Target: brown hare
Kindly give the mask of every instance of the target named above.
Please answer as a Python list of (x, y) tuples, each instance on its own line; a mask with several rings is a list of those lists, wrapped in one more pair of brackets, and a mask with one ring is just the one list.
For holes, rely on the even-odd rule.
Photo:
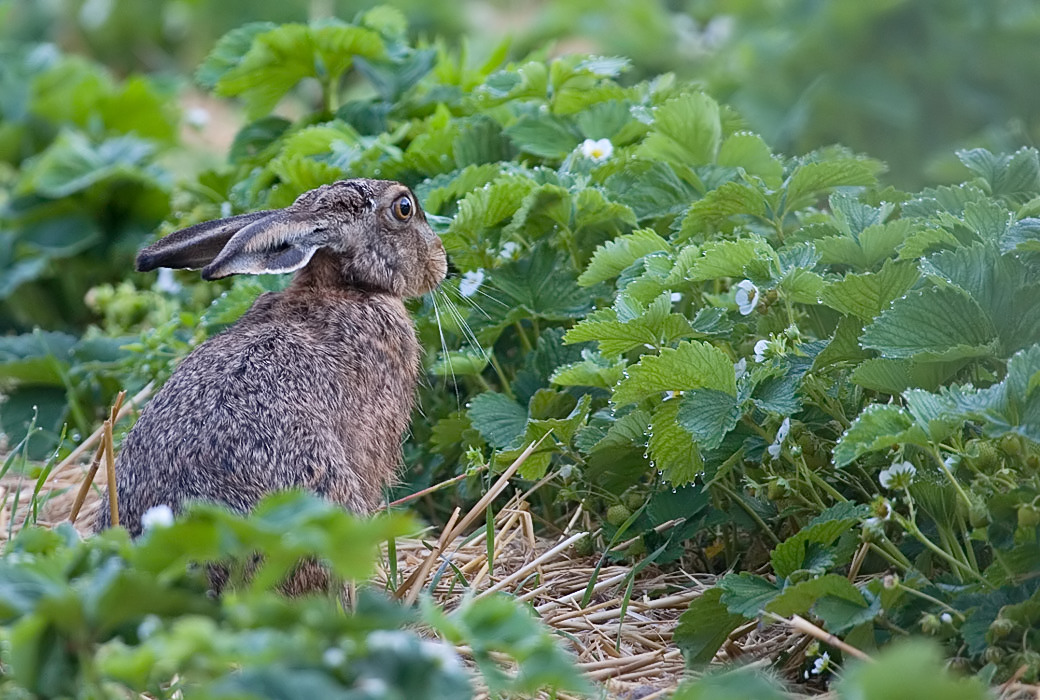
[[(120, 522), (135, 536), (142, 532), (142, 515), (152, 507), (166, 505), (176, 512), (188, 500), (209, 500), (244, 513), (267, 493), (301, 486), (358, 514), (372, 511), (380, 502), (382, 488), (393, 480), (401, 460), (401, 441), (410, 420), (419, 369), (419, 345), (403, 300), (433, 290), (447, 274), (446, 254), (411, 190), (397, 182), (358, 179), (341, 181), (306, 192), (286, 209), (257, 212), (204, 223), (170, 234), (139, 253), (136, 269), (199, 268), (207, 281), (232, 275), (297, 272), (285, 291), (264, 293), (232, 327), (201, 344), (183, 361), (128, 434), (115, 464)], [(110, 526), (108, 507), (101, 507), (95, 530)]]

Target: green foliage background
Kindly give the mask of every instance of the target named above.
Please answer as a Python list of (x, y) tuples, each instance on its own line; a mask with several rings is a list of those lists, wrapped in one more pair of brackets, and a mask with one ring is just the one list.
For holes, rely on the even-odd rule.
[[(1000, 10), (961, 3), (740, 3), (683, 5), (550, 3), (519, 17), (494, 4), (468, 6), (469, 14), (381, 7), (356, 14), (347, 4), (249, 5), (264, 21), (248, 22), (236, 4), (87, 2), (0, 3), (6, 33), (0, 78), (0, 386), (5, 394), (0, 423), (12, 449), (2, 472), (35, 477), (38, 491), (57, 457), (94, 426), (117, 390), (163, 381), (192, 346), (231, 323), (278, 277), (203, 284), (190, 272), (157, 278), (129, 272), (134, 251), (154, 235), (234, 213), (288, 205), (299, 193), (342, 177), (392, 177), (413, 186), (444, 242), (455, 269), (439, 291), (412, 304), (429, 371), (406, 452), (405, 493), (466, 474), (457, 487), (425, 500), (420, 514), (435, 523), (477, 496), (488, 474), (512, 461), (527, 444), (547, 436), (519, 473), (528, 483), (545, 479), (535, 506), (548, 533), (567, 522), (580, 504), (595, 531), (588, 551), (618, 560), (720, 574), (719, 583), (690, 606), (674, 637), (690, 665), (706, 663), (737, 627), (799, 614), (870, 653), (913, 634), (933, 637), (932, 645), (909, 644), (905, 655), (938, 669), (938, 654), (982, 680), (1039, 677), (1040, 379), (1040, 154), (1028, 146), (1036, 64), (1023, 58), (1040, 28), (1032, 3), (1008, 1)], [(93, 570), (103, 565), (160, 586), (175, 602), (164, 612), (141, 607), (132, 625), (158, 614), (177, 645), (195, 637), (176, 621), (197, 602), (179, 577), (185, 561), (262, 551), (284, 571), (304, 551), (263, 533), (263, 513), (234, 526), (203, 510), (198, 542), (214, 542), (225, 529), (255, 533), (235, 546), (159, 556), (162, 530), (135, 544), (25, 529), (4, 561), (0, 586), (32, 580), (36, 592), (4, 612), (6, 639), (30, 640), (39, 653), (9, 656), (12, 685), (49, 697), (61, 682), (155, 690), (179, 673), (208, 697), (230, 692), (228, 669), (244, 663), (232, 607), (204, 613), (229, 641), (213, 668), (168, 667), (158, 676), (135, 675), (110, 659), (143, 664), (153, 642), (114, 633), (76, 591), (116, 585)], [(189, 94), (235, 101), (227, 158), (192, 146), (178, 102)], [(488, 650), (532, 655), (545, 676), (500, 680), (502, 689), (580, 686), (551, 644), (532, 650), (520, 642), (538, 628), (519, 621), (514, 644)], [(684, 689), (692, 698), (769, 685), (761, 676), (719, 676)], [(317, 642), (298, 660), (303, 680), (354, 687), (359, 659), (314, 681)], [(885, 696), (883, 670), (848, 673), (838, 693)], [(452, 641), (478, 647), (483, 636), (450, 626), (431, 608), (424, 619)], [(461, 38), (480, 23), (517, 28), (513, 43)], [(46, 657), (55, 639), (79, 639), (79, 657)], [(301, 527), (336, 518), (302, 500)], [(979, 697), (979, 685), (951, 680), (943, 696)], [(48, 615), (65, 609), (85, 610), (69, 627)], [(332, 543), (306, 551), (337, 562)], [(384, 609), (381, 625), (414, 617)], [(566, 50), (557, 55), (541, 47), (552, 37)], [(248, 611), (271, 603), (263, 596), (242, 603)], [(828, 678), (824, 663), (804, 674)]]

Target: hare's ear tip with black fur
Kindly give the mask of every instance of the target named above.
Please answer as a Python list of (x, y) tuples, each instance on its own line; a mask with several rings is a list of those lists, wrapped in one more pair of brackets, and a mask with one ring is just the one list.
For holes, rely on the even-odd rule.
[(135, 262), (135, 267), (138, 272), (148, 272), (156, 269), (161, 266), (158, 261), (159, 256), (147, 249), (143, 249), (137, 256)]

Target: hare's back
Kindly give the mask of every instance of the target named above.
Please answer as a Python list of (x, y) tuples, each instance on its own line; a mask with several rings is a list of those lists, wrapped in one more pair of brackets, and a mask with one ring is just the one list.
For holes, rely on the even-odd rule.
[(267, 492), (293, 487), (304, 487), (357, 511), (368, 511), (378, 503), (382, 487), (393, 478), (400, 459), (400, 441), (410, 415), (417, 363), (417, 346), (409, 318), (397, 300), (309, 298), (305, 295), (266, 294), (235, 327), (205, 342), (188, 356), (147, 408), (128, 436), (116, 467), (120, 506), (132, 531), (148, 507), (165, 503), (176, 509), (187, 499), (220, 501), (237, 510), (247, 510)]

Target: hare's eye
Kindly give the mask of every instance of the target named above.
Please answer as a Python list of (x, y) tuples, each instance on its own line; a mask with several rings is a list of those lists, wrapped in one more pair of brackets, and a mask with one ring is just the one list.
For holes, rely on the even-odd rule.
[(395, 217), (396, 218), (401, 221), (407, 221), (411, 216), (413, 212), (413, 205), (411, 199), (406, 195), (395, 200), (392, 206), (392, 211)]

